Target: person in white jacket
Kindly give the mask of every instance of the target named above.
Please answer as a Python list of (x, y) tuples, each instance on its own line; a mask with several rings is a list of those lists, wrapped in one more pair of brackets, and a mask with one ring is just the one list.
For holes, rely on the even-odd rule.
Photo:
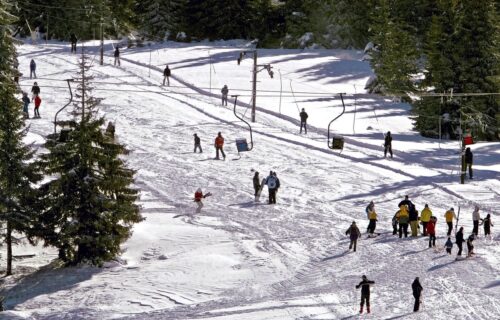
[(475, 206), (475, 208), (472, 214), (473, 224), (473, 230), (472, 232), (477, 238), (478, 234), (478, 230), (480, 219), (479, 206)]

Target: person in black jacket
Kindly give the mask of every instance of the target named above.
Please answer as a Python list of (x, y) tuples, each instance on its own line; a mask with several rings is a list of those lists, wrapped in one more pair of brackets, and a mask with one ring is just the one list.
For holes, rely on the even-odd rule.
[(469, 178), (472, 179), (473, 179), (473, 172), (472, 168), (473, 158), (473, 154), (470, 148), (468, 146), (465, 151), (465, 171), (467, 171), (467, 166), (468, 168), (469, 174)]
[(405, 199), (403, 200), (398, 204), (398, 208), (399, 208), (403, 205), (405, 205), (409, 208), (408, 209), (412, 206), (414, 206), (412, 202), (409, 200), (409, 196), (407, 195), (405, 195)]
[(419, 311), (419, 307), (421, 302), (421, 293), (423, 289), (419, 281), (419, 277), (416, 277), (412, 284), (412, 287), (413, 295), (415, 299), (414, 308), (414, 312), (415, 312)]
[(460, 227), (459, 231), (456, 234), (456, 238), (455, 240), (457, 245), (459, 249), (457, 256), (461, 256), (462, 252), (462, 248), (464, 240), (463, 229), (463, 227)]
[(491, 226), (493, 226), (492, 222), (491, 221), (491, 215), (489, 214), (488, 213), (485, 219), (483, 219), (483, 225), (485, 237), (489, 235), (491, 236)]
[(171, 70), (170, 70), (168, 65), (167, 64), (163, 72), (164, 77), (163, 81), (163, 85), (165, 85), (165, 80), (167, 80), (167, 86), (169, 86), (169, 78), (171, 75)]
[(307, 130), (306, 121), (307, 123), (308, 114), (306, 113), (304, 108), (302, 108), (302, 110), (299, 115), (300, 115), (300, 121), (301, 119), (300, 126), (300, 133), (302, 133), (302, 128), (304, 128), (305, 134), (307, 134)]
[(37, 83), (38, 82), (34, 82), (34, 85), (33, 85), (31, 90), (32, 94), (32, 101), (34, 101), (34, 98), (40, 94), (40, 88)]
[(370, 285), (374, 284), (376, 282), (368, 280), (366, 276), (364, 275), (362, 276), (362, 280), (357, 286), (356, 284), (356, 289), (359, 289), (361, 286), (361, 296), (360, 313), (362, 313), (364, 304), (366, 302), (367, 309), (367, 313), (370, 313)]
[(32, 79), (33, 75), (35, 79), (37, 78), (36, 73), (36, 63), (33, 58), (32, 60), (31, 58), (30, 65), (30, 79)]
[(384, 159), (387, 155), (388, 150), (392, 159), (393, 158), (392, 145), (392, 136), (390, 131), (389, 130), (385, 136), (384, 143)]
[(224, 85), (222, 89), (221, 90), (222, 106), (227, 106), (228, 102), (228, 94), (229, 90), (227, 85)]
[(354, 250), (352, 251), (356, 252), (357, 239), (361, 236), (360, 230), (359, 229), (356, 225), (355, 221), (353, 221), (350, 227), (347, 229), (346, 234), (346, 235), (350, 235), (350, 241), (349, 250), (353, 248)]
[(71, 53), (76, 53), (77, 39), (76, 35), (73, 32), (70, 36), (71, 46)]
[(114, 54), (114, 65), (116, 65), (120, 66), (121, 65), (120, 62), (120, 53), (118, 45), (115, 49)]
[(198, 137), (196, 133), (192, 136), (194, 136), (194, 153), (196, 153), (196, 150), (199, 148), (200, 153), (202, 153), (201, 143), (201, 139)]
[(259, 192), (261, 188), (261, 183), (259, 175), (259, 172), (256, 171), (253, 178), (253, 185), (255, 193), (254, 192), (255, 200), (256, 201), (258, 201), (258, 198)]

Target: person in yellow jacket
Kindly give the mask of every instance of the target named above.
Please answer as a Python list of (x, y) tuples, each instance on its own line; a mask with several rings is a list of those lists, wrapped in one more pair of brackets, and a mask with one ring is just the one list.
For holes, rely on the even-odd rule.
[(453, 226), (453, 219), (456, 219), (456, 214), (455, 216), (454, 208), (450, 208), (445, 214), (444, 216), (447, 224), (448, 226), (448, 230), (447, 235), (450, 236), (452, 232)]
[(420, 219), (423, 227), (423, 236), (427, 236), (427, 225), (429, 222), (432, 215), (432, 212), (428, 206), (428, 204), (425, 204), (425, 208), (422, 210)]
[(374, 204), (370, 206), (367, 209), (367, 211), (369, 219), (369, 227), (368, 225), (369, 234), (372, 235), (374, 234), (374, 231), (376, 227), (377, 217), (377, 215), (375, 211)]
[(402, 238), (403, 232), (405, 237), (405, 239), (408, 235), (408, 231), (409, 215), (409, 211), (407, 206), (403, 204), (403, 205), (400, 206), (399, 215), (399, 238)]

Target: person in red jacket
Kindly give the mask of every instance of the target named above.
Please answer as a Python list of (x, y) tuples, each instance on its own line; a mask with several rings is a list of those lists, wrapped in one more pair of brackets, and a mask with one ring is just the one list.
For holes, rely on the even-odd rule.
[(205, 194), (204, 195), (201, 188), (198, 188), (195, 193), (194, 197), (194, 201), (196, 202), (198, 206), (196, 210), (196, 213), (200, 213), (203, 206), (202, 199), (207, 197), (211, 195), (211, 193), (209, 192)]
[(429, 248), (437, 246), (436, 245), (435, 241), (436, 243), (435, 226), (437, 221), (436, 217), (431, 217), (431, 218), (427, 225), (427, 232), (429, 235)]
[(221, 134), (221, 132), (218, 132), (218, 134), (215, 140), (215, 145), (214, 143), (216, 150), (216, 157), (215, 159), (219, 160), (219, 151), (220, 151), (224, 159), (224, 161), (226, 157), (224, 151), (223, 152), (224, 139)]
[(41, 104), (41, 99), (39, 95), (36, 95), (34, 99), (34, 107), (35, 105), (34, 112), (34, 118), (40, 118), (39, 108)]

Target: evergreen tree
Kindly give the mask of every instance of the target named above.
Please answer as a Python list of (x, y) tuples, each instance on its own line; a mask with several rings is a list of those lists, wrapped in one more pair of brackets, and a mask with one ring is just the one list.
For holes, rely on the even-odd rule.
[(13, 232), (26, 233), (33, 227), (33, 205), (35, 201), (36, 190), (32, 187), (41, 178), (37, 170), (37, 164), (33, 160), (33, 151), (21, 141), (26, 134), (20, 101), (15, 96), (17, 88), (13, 78), (16, 71), (13, 67), (16, 54), (10, 26), (16, 18), (8, 13), (10, 7), (5, 0), (0, 0), (0, 127), (0, 220), (3, 230), (2, 239), (7, 248), (7, 262), (6, 275), (12, 274), (12, 246), (14, 242)]
[(91, 96), (91, 89), (88, 82), (91, 78), (86, 76), (89, 66), (84, 56), (81, 62), (81, 67), (79, 92), (76, 96), (82, 103), (75, 105), (73, 120), (64, 122), (71, 128), (49, 137), (46, 146), (50, 152), (43, 156), (45, 171), (54, 179), (40, 187), (44, 195), (45, 209), (40, 215), (39, 228), (46, 245), (56, 246), (59, 250), (59, 258), (69, 264), (84, 262), (100, 265), (104, 261), (114, 258), (120, 251), (120, 244), (130, 236), (132, 225), (142, 220), (138, 206), (134, 203), (137, 199), (137, 190), (131, 188), (134, 172), (126, 167), (122, 157), (127, 150), (114, 139), (114, 130), (103, 130), (104, 118), (97, 116), (97, 110), (100, 100)]
[(164, 36), (175, 37), (178, 31), (182, 31), (182, 17), (186, 0), (140, 0), (142, 1), (137, 1), (136, 6), (138, 10), (142, 30), (151, 38), (157, 40), (166, 38)]
[(416, 41), (405, 22), (392, 11), (394, 7), (391, 0), (381, 0), (379, 6), (375, 8), (372, 27), (373, 31), (373, 41), (376, 49), (372, 54), (372, 59), (371, 64), (377, 76), (378, 83), (383, 89), (385, 93), (399, 95), (416, 90), (413, 78), (415, 77), (418, 71), (417, 62), (419, 55), (416, 46)]

